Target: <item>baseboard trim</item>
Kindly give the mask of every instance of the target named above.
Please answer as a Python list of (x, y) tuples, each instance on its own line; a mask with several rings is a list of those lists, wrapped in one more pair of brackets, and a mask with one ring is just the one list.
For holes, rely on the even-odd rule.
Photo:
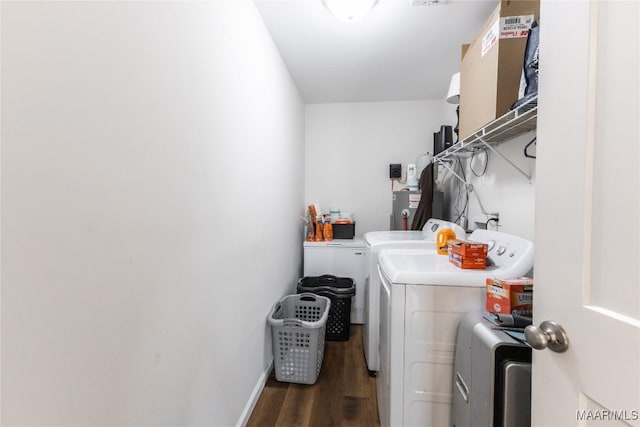
[(271, 372), (273, 365), (273, 359), (271, 359), (265, 369), (261, 374), (254, 388), (236, 425), (236, 427), (245, 427), (260, 396), (265, 386)]

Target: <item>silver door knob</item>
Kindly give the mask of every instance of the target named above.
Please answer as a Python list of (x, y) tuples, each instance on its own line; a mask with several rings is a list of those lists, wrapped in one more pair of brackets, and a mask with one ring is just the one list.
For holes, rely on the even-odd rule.
[(525, 337), (528, 343), (535, 349), (542, 350), (548, 347), (552, 351), (560, 353), (565, 352), (569, 347), (569, 340), (565, 331), (558, 323), (551, 321), (543, 321), (540, 325), (540, 327), (530, 325), (525, 328)]

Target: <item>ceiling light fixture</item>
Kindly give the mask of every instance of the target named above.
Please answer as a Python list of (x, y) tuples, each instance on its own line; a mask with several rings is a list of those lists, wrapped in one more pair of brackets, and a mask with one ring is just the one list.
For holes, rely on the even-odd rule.
[(362, 18), (368, 14), (373, 7), (377, 4), (379, 0), (323, 0), (325, 7), (336, 17), (341, 20), (348, 22), (354, 22)]

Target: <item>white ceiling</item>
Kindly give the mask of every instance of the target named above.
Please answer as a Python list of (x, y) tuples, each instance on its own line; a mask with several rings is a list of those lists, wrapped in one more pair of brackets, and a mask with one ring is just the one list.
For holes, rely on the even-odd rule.
[(443, 99), (446, 95), (451, 75), (460, 69), (461, 44), (472, 42), (497, 4), (497, 0), (451, 0), (431, 6), (411, 6), (408, 0), (380, 0), (368, 16), (354, 24), (337, 20), (324, 7), (321, 0), (254, 0), (305, 103), (356, 102), (431, 99)]

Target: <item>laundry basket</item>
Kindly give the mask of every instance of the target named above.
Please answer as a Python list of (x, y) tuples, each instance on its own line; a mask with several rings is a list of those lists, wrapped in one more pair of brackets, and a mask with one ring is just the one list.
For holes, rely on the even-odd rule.
[(331, 275), (323, 275), (321, 276), (304, 277), (298, 280), (297, 288), (297, 292), (301, 293), (308, 292), (321, 296), (328, 297), (331, 301), (331, 306), (328, 318), (325, 339), (328, 341), (348, 341), (350, 338), (350, 322), (352, 297), (355, 296), (356, 290), (355, 282), (350, 278), (342, 277), (338, 277)]
[(276, 381), (306, 384), (314, 384), (319, 374), (323, 360), (325, 337), (325, 328), (331, 303), (329, 298), (308, 293), (293, 295), (288, 295), (275, 304), (268, 318), (268, 322), (272, 329), (272, 338)]

